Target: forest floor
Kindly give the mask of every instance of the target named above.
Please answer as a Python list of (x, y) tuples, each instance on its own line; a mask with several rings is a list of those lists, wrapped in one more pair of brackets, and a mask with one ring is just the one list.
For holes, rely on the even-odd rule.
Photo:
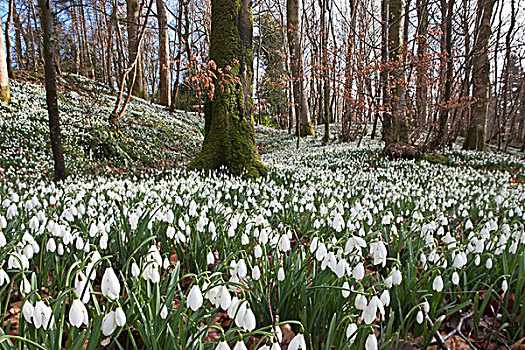
[(170, 111), (134, 98), (118, 132), (106, 124), (114, 99), (107, 91), (80, 77), (70, 77), (69, 88), (78, 82), (84, 88), (76, 90), (61, 89), (60, 104), (68, 169), (73, 176), (58, 186), (47, 178), (52, 165), (46, 140), (47, 130), (44, 91), (40, 84), (12, 82), (13, 102), (0, 108), (0, 348), (11, 349), (22, 340), (28, 349), (229, 349), (282, 349), (297, 350), (302, 340), (310, 350), (331, 349), (525, 349), (525, 161), (513, 155), (461, 151), (457, 148), (419, 160), (389, 161), (381, 156), (382, 142), (365, 137), (360, 144), (335, 142), (322, 148), (319, 137), (301, 140), (299, 150), (287, 132), (257, 127), (258, 142), (269, 151), (261, 157), (269, 169), (268, 177), (253, 181), (218, 173), (208, 176), (178, 168), (199, 150), (202, 122), (196, 114)]

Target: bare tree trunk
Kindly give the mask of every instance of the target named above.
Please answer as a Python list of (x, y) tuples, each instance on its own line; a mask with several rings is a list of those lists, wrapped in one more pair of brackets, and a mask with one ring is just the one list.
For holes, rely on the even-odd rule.
[(472, 93), (475, 100), (471, 108), (471, 112), (467, 134), (464, 145), (464, 149), (484, 151), (485, 147), (486, 126), (488, 110), (488, 97), (490, 66), (488, 55), (488, 46), (491, 33), (491, 19), (494, 5), (497, 0), (478, 0), (478, 10), (482, 13), (477, 37), (474, 46), (472, 80)]
[(135, 66), (136, 72), (135, 82), (133, 85), (133, 95), (143, 98), (147, 98), (146, 88), (144, 81), (144, 74), (139, 42), (138, 37), (138, 33), (140, 14), (139, 0), (126, 0), (127, 6), (127, 19), (128, 41), (129, 63), (130, 64), (135, 61), (135, 57), (139, 57)]
[(66, 172), (63, 153), (60, 128), (59, 112), (57, 98), (55, 58), (55, 36), (54, 31), (53, 18), (50, 6), (50, 0), (39, 0), (39, 5), (41, 13), (44, 48), (43, 46), (46, 89), (46, 98), (49, 117), (50, 134), (51, 146), (54, 160), (55, 180), (59, 181), (66, 178)]
[[(505, 71), (504, 80), (504, 92), (503, 101), (502, 116), (503, 124), (506, 124), (508, 104), (508, 96), (511, 89), (510, 84), (509, 78), (511, 69), (510, 65), (511, 59), (511, 39), (515, 24), (516, 20), (515, 11), (515, 0), (511, 0), (511, 21), (506, 37)], [(506, 151), (508, 143), (511, 137), (508, 134), (505, 141), (504, 149)], [(502, 136), (500, 131), (498, 139), (498, 150), (500, 149)], [(512, 136), (512, 129), (515, 119), (513, 115), (510, 127), (510, 133)]]
[(293, 85), (293, 92), (295, 107), (295, 113), (298, 120), (300, 120), (300, 135), (303, 136), (314, 135), (314, 131), (311, 123), (304, 79), (304, 71), (300, 39), (298, 15), (299, 13), (299, 5), (298, 0), (287, 0), (287, 35), (290, 54), (290, 64), (292, 73)]
[(5, 35), (6, 57), (6, 62), (7, 66), (8, 74), (10, 78), (14, 78), (13, 66), (12, 61), (12, 54), (11, 49), (12, 49), (10, 37), (10, 30), (12, 22), (14, 9), (14, 0), (9, 0), (9, 6), (8, 15), (6, 23)]
[(6, 57), (6, 47), (4, 41), (4, 37), (2, 25), (0, 17), (0, 102), (5, 102), (5, 103), (9, 102), (10, 98), (9, 76), (8, 71), (8, 67)]
[(322, 67), (323, 93), (324, 106), (323, 110), (325, 131), (322, 140), (322, 144), (327, 144), (330, 140), (330, 121), (331, 117), (330, 104), (330, 85), (328, 51), (328, 18), (327, 20), (328, 12), (328, 0), (320, 0), (321, 10), (321, 45), (322, 55), (320, 60)]
[(164, 0), (157, 0), (157, 12), (159, 28), (159, 73), (160, 77), (159, 88), (159, 104), (166, 106), (170, 106), (171, 104), (170, 83), (169, 60), (169, 48), (168, 25)]
[(21, 25), (19, 17), (15, 6), (12, 7), (15, 27), (15, 35), (16, 49), (17, 63), (19, 68), (23, 67), (27, 68), (27, 61), (22, 53), (22, 38), (23, 36), (27, 46), (27, 41)]
[(425, 126), (427, 122), (428, 85), (428, 69), (429, 63), (427, 58), (428, 44), (427, 36), (428, 26), (428, 15), (427, 0), (417, 0), (416, 4), (418, 21), (417, 36), (417, 60), (416, 95), (416, 111), (417, 117), (416, 121), (419, 127)]

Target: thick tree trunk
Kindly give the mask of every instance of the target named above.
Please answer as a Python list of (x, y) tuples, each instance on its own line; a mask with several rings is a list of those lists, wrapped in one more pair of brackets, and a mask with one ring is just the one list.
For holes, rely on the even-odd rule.
[(201, 152), (190, 164), (191, 169), (218, 169), (225, 166), (232, 174), (239, 175), (244, 174), (252, 178), (267, 174), (267, 170), (261, 161), (255, 144), (252, 95), (253, 89), (253, 51), (252, 47), (253, 33), (253, 24), (251, 0), (211, 0), (211, 26), (210, 57), (223, 72), (227, 66), (231, 67), (229, 74), (233, 77), (223, 82), (215, 81), (216, 86), (213, 99), (205, 104), (205, 136)]
[(160, 78), (159, 85), (159, 104), (166, 106), (170, 106), (171, 102), (170, 85), (169, 58), (169, 46), (168, 27), (165, 4), (164, 0), (157, 0), (157, 10), (159, 29), (159, 74)]
[(474, 102), (471, 108), (470, 119), (464, 146), (464, 149), (484, 151), (485, 147), (486, 126), (488, 110), (488, 97), (490, 66), (488, 55), (488, 47), (491, 34), (491, 19), (494, 5), (496, 0), (478, 0), (478, 11), (482, 12), (480, 25), (474, 47), (472, 70), (472, 91)]
[(47, 105), (49, 117), (50, 134), (51, 146), (54, 160), (55, 180), (62, 180), (66, 178), (66, 174), (60, 130), (59, 112), (57, 98), (55, 58), (55, 38), (52, 13), (50, 6), (50, 0), (39, 0), (39, 5), (41, 13), (43, 37), (44, 45), (43, 49), (45, 74), (46, 96)]
[(298, 0), (287, 0), (287, 33), (290, 55), (290, 64), (292, 73), (293, 85), (293, 93), (295, 105), (295, 113), (299, 120), (301, 125), (300, 130), (300, 135), (303, 136), (314, 135), (314, 131), (311, 123), (304, 78), (304, 71), (300, 39), (300, 31), (298, 18), (299, 10), (299, 5)]
[(127, 19), (128, 41), (129, 64), (131, 65), (135, 60), (138, 54), (138, 59), (135, 65), (136, 74), (133, 86), (133, 95), (142, 98), (146, 98), (147, 96), (144, 75), (144, 69), (141, 57), (141, 55), (138, 35), (139, 29), (140, 8), (138, 0), (126, 0), (127, 6)]
[(384, 133), (385, 147), (388, 153), (389, 148), (399, 145), (405, 146), (410, 144), (408, 122), (406, 117), (405, 104), (404, 69), (403, 65), (404, 61), (402, 56), (401, 39), (402, 0), (388, 0), (389, 23), (388, 34), (388, 47), (389, 59), (391, 67), (389, 80), (392, 87), (390, 90), (390, 113), (387, 113), (384, 122)]
[(5, 103), (9, 102), (10, 98), (10, 92), (9, 81), (8, 68), (6, 58), (6, 47), (4, 41), (4, 37), (2, 25), (0, 17), (0, 101)]

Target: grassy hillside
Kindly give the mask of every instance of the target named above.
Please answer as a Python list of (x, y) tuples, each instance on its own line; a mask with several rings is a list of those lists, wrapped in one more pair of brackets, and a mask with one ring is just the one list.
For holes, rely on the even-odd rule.
[[(204, 122), (202, 117), (195, 113), (171, 110), (133, 97), (118, 130), (108, 125), (108, 118), (114, 106), (116, 99), (107, 88), (80, 76), (69, 75), (61, 78), (59, 89), (59, 103), (67, 170), (73, 173), (81, 172), (118, 171), (141, 168), (154, 168), (159, 169), (172, 168), (194, 156), (199, 150), (203, 138), (202, 129)], [(2, 172), (11, 171), (21, 174), (48, 173), (52, 168), (52, 162), (49, 141), (49, 131), (44, 89), (40, 77), (27, 77), (23, 80), (11, 81), (12, 99), (10, 105), (0, 105), (0, 168)], [(257, 127), (257, 140), (262, 152), (291, 137), (287, 133), (264, 127)]]

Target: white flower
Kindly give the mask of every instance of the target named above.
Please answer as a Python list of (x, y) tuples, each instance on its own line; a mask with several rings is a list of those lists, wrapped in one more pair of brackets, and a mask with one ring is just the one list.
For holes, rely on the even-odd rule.
[(52, 315), (52, 311), (51, 307), (47, 306), (43, 301), (37, 301), (34, 308), (33, 319), (33, 323), (37, 329), (41, 327), (46, 330), (47, 330), (50, 325), (54, 322), (54, 316)]
[(219, 343), (215, 349), (216, 350), (230, 350), (230, 349), (227, 342), (223, 341)]
[(304, 335), (300, 333), (301, 334), (297, 334), (290, 342), (288, 348), (288, 350), (300, 350), (298, 349), (305, 350), (306, 348), (306, 343), (304, 337)]
[(1, 268), (0, 269), (0, 286), (4, 285), (6, 283), (10, 283), (10, 279), (6, 271)]
[(380, 299), (383, 305), (387, 307), (390, 303), (390, 295), (388, 290), (384, 290), (380, 297)]
[(383, 268), (386, 264), (387, 258), (388, 253), (386, 247), (382, 241), (375, 241), (377, 242), (370, 243), (370, 253), (371, 253), (374, 260), (373, 264), (375, 265), (382, 264)]
[(256, 321), (255, 316), (253, 312), (250, 308), (247, 308), (244, 314), (244, 326), (243, 328), (250, 332), (254, 330), (256, 326)]
[(207, 257), (207, 264), (209, 265), (213, 265), (215, 262), (215, 258), (213, 252), (209, 251), (211, 252), (208, 252)]
[(246, 277), (247, 273), (247, 267), (244, 259), (240, 259), (236, 266), (236, 273), (239, 278), (243, 278)]
[(346, 336), (350, 343), (353, 343), (355, 340), (357, 336), (357, 332), (356, 334), (358, 328), (356, 324), (354, 323), (352, 323), (348, 325), (346, 331)]
[(366, 340), (365, 347), (366, 350), (377, 350), (378, 348), (377, 338), (376, 337), (373, 333), (369, 335)]
[(508, 283), (506, 279), (503, 279), (501, 288), (502, 288), (503, 293), (505, 293), (508, 289)]
[(454, 271), (452, 277), (452, 282), (454, 285), (458, 285), (459, 283), (460, 278), (458, 273), (456, 272), (458, 271)]
[(368, 304), (367, 298), (363, 295), (361, 294), (357, 294), (355, 301), (355, 307), (359, 310), (365, 310)]
[(117, 327), (115, 319), (115, 311), (111, 311), (105, 316), (104, 316), (102, 324), (102, 332), (105, 336), (109, 336), (114, 332)]
[(85, 275), (81, 272), (79, 272), (75, 277), (75, 290), (78, 298), (82, 300), (83, 303), (87, 303), (89, 301), (90, 295), (90, 288), (89, 281)]
[(400, 285), (402, 281), (402, 275), (400, 271), (395, 266), (392, 272), (392, 284), (395, 285)]
[(493, 265), (492, 259), (490, 258), (488, 258), (486, 262), (486, 267), (487, 269), (491, 269)]
[(190, 290), (190, 291), (188, 295), (188, 300), (187, 302), (189, 307), (194, 311), (196, 311), (202, 306), (203, 302), (203, 298), (202, 293), (198, 285), (194, 285)]
[(118, 307), (115, 311), (115, 312), (114, 316), (116, 325), (120, 327), (124, 326), (126, 322), (126, 316), (122, 308), (120, 307)]
[(54, 238), (51, 237), (48, 241), (46, 245), (46, 249), (50, 252), (52, 253), (56, 251), (56, 243), (54, 239)]
[(342, 289), (343, 287), (342, 294), (343, 298), (347, 298), (350, 294), (350, 287), (348, 282), (346, 280), (343, 284)]
[(102, 278), (101, 287), (102, 294), (106, 297), (110, 299), (115, 299), (119, 297), (120, 291), (120, 283), (115, 273), (111, 267), (106, 269)]
[(252, 278), (257, 281), (260, 278), (261, 274), (259, 266), (256, 265), (253, 269), (252, 272)]
[(284, 268), (282, 267), (280, 267), (278, 271), (278, 277), (277, 277), (279, 281), (283, 281), (285, 279), (285, 275)]
[(21, 282), (20, 286), (20, 290), (22, 294), (29, 294), (31, 291), (31, 284), (27, 279), (25, 276)]
[(416, 317), (416, 320), (418, 324), (422, 324), (423, 320), (424, 320), (424, 316), (422, 311), (420, 310), (419, 310)]
[(234, 347), (233, 350), (248, 350), (246, 346), (243, 341), (238, 341)]
[(34, 307), (27, 299), (22, 308), (22, 312), (25, 320), (30, 323), (32, 322), (32, 320), (34, 313)]
[(219, 287), (218, 294), (218, 298), (220, 305), (223, 310), (227, 310), (229, 307), (231, 303), (232, 299), (230, 293), (228, 289), (225, 285)]
[(279, 248), (281, 251), (286, 252), (290, 250), (290, 240), (287, 234), (283, 234), (280, 239), (279, 242)]
[(133, 277), (137, 278), (140, 274), (140, 269), (138, 265), (134, 262), (133, 261), (131, 268), (131, 273)]
[(363, 279), (365, 272), (364, 266), (362, 262), (359, 262), (353, 270), (353, 277), (358, 281)]
[(163, 308), (162, 306), (160, 313), (160, 317), (165, 320), (168, 315), (168, 310), (166, 306), (167, 305), (163, 305)]
[(439, 275), (434, 279), (433, 284), (433, 289), (437, 292), (441, 292), (443, 289), (443, 280), (441, 276)]
[(72, 325), (78, 328), (80, 328), (83, 324), (87, 325), (89, 321), (88, 313), (86, 308), (84, 304), (81, 300), (77, 299), (75, 299), (72, 303), (69, 314), (69, 320), (71, 324)]

